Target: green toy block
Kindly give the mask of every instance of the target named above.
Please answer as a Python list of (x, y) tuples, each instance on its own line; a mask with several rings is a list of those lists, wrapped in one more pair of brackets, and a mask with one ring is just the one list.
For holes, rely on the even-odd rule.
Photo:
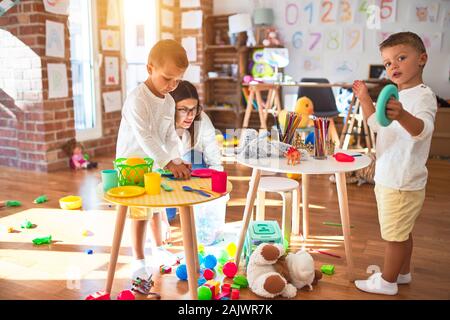
[(248, 286), (248, 282), (247, 278), (243, 275), (236, 275), (233, 279), (233, 283), (239, 286), (241, 287), (239, 288), (247, 288)]
[(322, 265), (321, 268), (321, 272), (328, 275), (332, 275), (334, 274), (335, 266), (333, 265)]
[(32, 240), (33, 244), (37, 245), (50, 244), (51, 244), (52, 240), (52, 236), (50, 235), (46, 237), (36, 238)]
[(167, 184), (161, 183), (161, 187), (167, 192), (173, 191), (174, 189), (168, 185)]
[(47, 196), (46, 195), (42, 195), (38, 197), (32, 202), (36, 204), (41, 204), (47, 202), (48, 200)]
[(22, 223), (21, 228), (31, 229), (33, 226), (32, 222), (31, 222), (27, 220), (26, 220)]
[(231, 286), (232, 289), (235, 289), (240, 290), (241, 288), (241, 286), (237, 284), (233, 283)]
[(18, 207), (22, 205), (23, 204), (19, 201), (13, 200), (9, 200), (7, 201), (6, 202), (6, 206), (9, 207)]

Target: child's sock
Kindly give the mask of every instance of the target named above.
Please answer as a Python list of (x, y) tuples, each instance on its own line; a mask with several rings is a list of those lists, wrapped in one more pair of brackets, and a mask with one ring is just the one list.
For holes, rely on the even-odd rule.
[(131, 264), (131, 276), (132, 280), (136, 279), (138, 277), (146, 280), (152, 275), (152, 271), (151, 268), (146, 265), (145, 259), (140, 259), (138, 260), (133, 260)]
[(391, 283), (387, 281), (382, 278), (382, 273), (375, 273), (366, 280), (355, 280), (355, 286), (359, 289), (366, 292), (378, 294), (391, 295), (396, 295), (398, 291), (397, 283)]
[(411, 273), (407, 273), (409, 274), (399, 274), (397, 280), (397, 284), (409, 284), (412, 280)]
[(163, 246), (158, 246), (160, 247), (156, 247), (153, 251), (153, 258), (157, 260), (160, 266), (161, 265), (172, 266), (176, 264), (178, 260), (177, 256), (174, 254), (170, 252)]

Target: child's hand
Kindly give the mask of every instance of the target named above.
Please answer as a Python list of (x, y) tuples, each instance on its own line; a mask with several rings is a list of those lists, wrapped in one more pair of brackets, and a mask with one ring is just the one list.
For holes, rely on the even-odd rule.
[(370, 98), (370, 97), (367, 86), (366, 85), (364, 82), (365, 81), (358, 80), (354, 81), (354, 82), (352, 87), (354, 95), (361, 101)]
[(401, 102), (395, 99), (391, 98), (386, 105), (386, 113), (388, 118), (392, 120), (396, 120), (399, 121), (402, 117), (404, 113), (404, 110), (402, 106)]
[(184, 164), (176, 164), (172, 161), (170, 161), (166, 166), (166, 168), (172, 172), (175, 178), (180, 179), (189, 179), (190, 177), (190, 171), (188, 167)]

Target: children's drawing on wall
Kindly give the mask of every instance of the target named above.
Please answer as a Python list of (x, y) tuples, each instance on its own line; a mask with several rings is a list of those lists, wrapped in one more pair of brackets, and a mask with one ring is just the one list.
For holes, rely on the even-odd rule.
[(68, 14), (68, 9), (70, 4), (70, 0), (43, 0), (45, 10), (50, 13), (66, 15)]
[(50, 63), (47, 65), (48, 75), (48, 87), (49, 85), (48, 97), (49, 99), (54, 98), (63, 98), (68, 97), (68, 88), (67, 71), (65, 63), (59, 64), (54, 64)]
[(120, 20), (118, 4), (117, 0), (108, 0), (107, 19), (107, 25), (110, 26), (116, 26), (120, 25)]
[(145, 47), (145, 25), (141, 24), (137, 24), (139, 25), (136, 25), (136, 46), (139, 47)]
[(121, 92), (119, 91), (112, 91), (110, 92), (104, 92), (102, 96), (103, 96), (103, 100), (104, 104), (105, 112), (109, 112), (120, 111), (122, 107), (122, 103)]
[(116, 57), (105, 57), (105, 84), (108, 85), (118, 85), (119, 83), (119, 59)]
[(344, 29), (344, 47), (345, 51), (355, 53), (362, 53), (364, 48), (363, 49), (364, 39), (364, 31), (363, 27), (349, 27)]
[(12, 7), (20, 2), (20, 0), (0, 0), (0, 17), (7, 11), (12, 8)]
[(300, 57), (300, 62), (299, 64), (301, 71), (309, 72), (316, 71), (322, 69), (322, 65), (320, 56), (304, 56)]
[(418, 1), (410, 3), (410, 18), (411, 22), (423, 22), (436, 23), (438, 20), (439, 6), (439, 2), (433, 1), (434, 2), (428, 1)]
[(354, 59), (340, 58), (340, 57), (331, 62), (329, 69), (331, 74), (333, 74), (333, 79), (336, 79), (338, 81), (350, 81), (356, 77), (356, 73), (358, 70), (358, 62)]
[(120, 51), (120, 37), (119, 32), (110, 30), (101, 30), (101, 38), (102, 50), (107, 51)]
[(434, 33), (425, 33), (419, 34), (424, 44), (427, 51), (430, 52), (439, 52), (441, 51), (442, 37), (442, 33), (438, 32)]
[(53, 57), (57, 57), (64, 58), (65, 54), (64, 31), (64, 24), (55, 22), (54, 21), (46, 20), (46, 56)]

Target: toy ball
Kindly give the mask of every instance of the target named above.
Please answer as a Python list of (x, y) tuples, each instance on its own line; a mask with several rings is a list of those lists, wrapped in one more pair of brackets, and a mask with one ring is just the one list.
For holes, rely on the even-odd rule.
[(203, 244), (199, 244), (198, 247), (198, 252), (203, 255), (204, 255), (205, 251), (205, 248)]
[(229, 259), (229, 255), (227, 251), (226, 250), (222, 250), (220, 254), (220, 256), (218, 260), (219, 264), (224, 265)]
[(307, 136), (305, 140), (305, 145), (309, 144), (313, 144), (314, 146), (314, 132), (310, 132)]
[(302, 178), (301, 174), (286, 173), (288, 174), (286, 174), (287, 178), (288, 178), (296, 180), (301, 180), (301, 176)]
[(236, 243), (232, 242), (228, 244), (226, 248), (226, 251), (230, 257), (234, 257), (236, 253), (237, 249)]
[(206, 268), (210, 269), (214, 269), (217, 264), (217, 260), (215, 256), (211, 255), (208, 255), (204, 257), (204, 263), (203, 263), (205, 267)]
[(248, 286), (248, 282), (247, 278), (243, 275), (236, 275), (233, 279), (233, 283), (238, 285), (242, 288), (247, 288)]
[(376, 118), (380, 125), (384, 127), (388, 126), (391, 124), (392, 120), (387, 117), (386, 112), (386, 105), (391, 98), (398, 100), (399, 98), (398, 90), (396, 86), (391, 84), (389, 84), (382, 89), (377, 100), (376, 109)]
[(223, 274), (230, 278), (232, 278), (236, 275), (237, 271), (237, 267), (235, 263), (233, 262), (227, 262), (223, 267)]
[(211, 300), (212, 298), (212, 294), (211, 289), (205, 286), (200, 286), (197, 290), (198, 300)]
[(185, 281), (187, 280), (187, 269), (185, 264), (181, 264), (177, 267), (176, 271), (176, 274), (179, 279)]
[(212, 280), (214, 278), (215, 274), (213, 270), (209, 269), (206, 269), (203, 271), (203, 275), (206, 280)]

